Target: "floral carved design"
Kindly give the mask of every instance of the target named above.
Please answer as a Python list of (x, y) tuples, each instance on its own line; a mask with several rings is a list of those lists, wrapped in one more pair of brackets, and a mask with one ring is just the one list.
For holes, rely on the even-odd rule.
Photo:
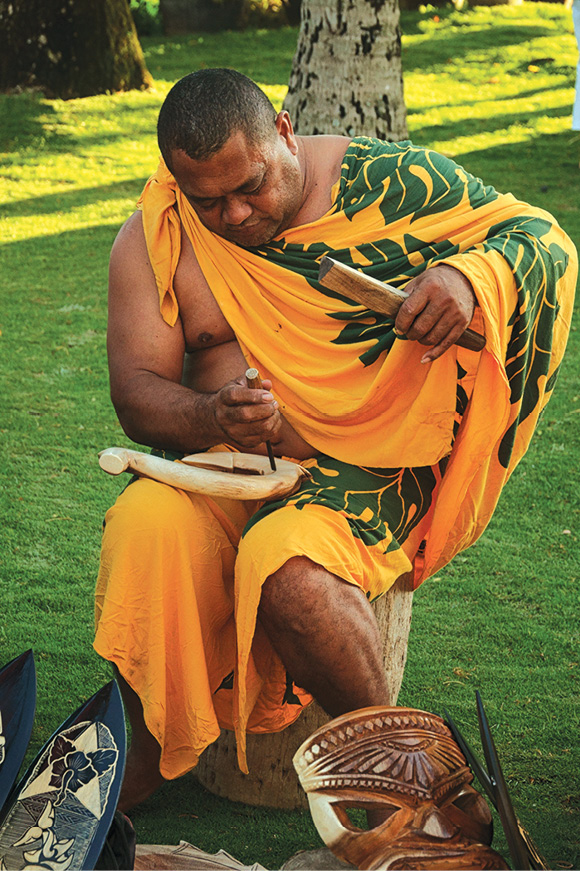
[(69, 741), (59, 735), (51, 749), (50, 760), (52, 764), (52, 775), (50, 781), (50, 786), (59, 788), (59, 794), (53, 805), (57, 806), (62, 803), (67, 792), (75, 792), (82, 786), (104, 773), (116, 762), (117, 754), (115, 750), (100, 749), (92, 752), (85, 753), (79, 750)]
[(31, 770), (20, 790), (16, 801), (0, 827), (0, 871), (40, 871), (66, 871), (70, 868), (80, 868), (104, 813), (119, 760), (119, 750), (116, 740), (108, 726), (102, 722), (82, 721), (59, 732), (44, 750)]

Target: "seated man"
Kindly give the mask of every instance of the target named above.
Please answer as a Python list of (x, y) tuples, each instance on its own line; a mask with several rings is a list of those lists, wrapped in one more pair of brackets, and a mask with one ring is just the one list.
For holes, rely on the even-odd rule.
[[(163, 160), (115, 242), (111, 259), (109, 349), (112, 398), (124, 431), (134, 440), (177, 455), (221, 447), (263, 453), (269, 439), (277, 456), (301, 460), (314, 476), (293, 496), (263, 505), (190, 494), (144, 478), (130, 484), (107, 514), (98, 586), (96, 650), (117, 668), (133, 731), (121, 807), (125, 809), (149, 795), (163, 779), (187, 773), (223, 727), (236, 729), (240, 765), (245, 768), (245, 731), (277, 731), (294, 720), (312, 695), (332, 717), (365, 706), (389, 704), (377, 627), (370, 603), (411, 570), (417, 585), (478, 538), (492, 514), (502, 486), (527, 447), (539, 413), (550, 395), (565, 345), (577, 268), (575, 249), (551, 216), (488, 188), (450, 160), (407, 142), (391, 144), (364, 137), (296, 136), (287, 112), (277, 113), (255, 83), (234, 71), (209, 69), (186, 76), (170, 92), (160, 112), (158, 131)], [(322, 287), (317, 281), (319, 260), (326, 254), (410, 292), (394, 321)], [(469, 324), (487, 337), (481, 354), (454, 344)], [(250, 365), (264, 378), (262, 391), (246, 388), (243, 372)]]

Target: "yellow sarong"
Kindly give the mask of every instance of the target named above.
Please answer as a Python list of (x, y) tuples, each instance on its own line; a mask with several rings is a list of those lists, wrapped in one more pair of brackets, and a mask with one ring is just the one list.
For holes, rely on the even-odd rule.
[[(120, 578), (134, 577), (140, 542), (152, 534), (155, 516), (171, 539), (160, 510), (152, 513), (150, 525), (123, 547), (118, 502), (108, 517), (97, 601), (98, 627), (95, 649), (116, 664), (144, 702), (146, 723), (162, 745), (162, 774), (171, 778), (193, 766), (203, 747), (217, 736), (220, 725), (234, 725), (243, 768), (245, 728), (276, 730), (297, 715), (289, 701), (304, 698), (290, 684), (255, 620), (263, 581), (293, 555), (304, 554), (375, 598), (411, 567), (417, 585), (477, 539), (488, 523), (502, 488), (527, 447), (540, 412), (550, 396), (566, 344), (578, 261), (571, 242), (550, 215), (486, 187), (450, 160), (409, 143), (390, 144), (357, 137), (348, 148), (329, 212), (316, 222), (290, 229), (267, 245), (245, 250), (206, 231), (163, 163), (145, 187), (141, 202), (145, 233), (164, 320), (173, 326), (179, 313), (172, 282), (180, 254), (182, 221), (213, 294), (235, 333), (247, 362), (272, 382), (281, 410), (295, 429), (324, 456), (315, 463), (323, 479), (336, 478), (339, 493), (363, 492), (369, 504), (327, 498), (332, 486), (304, 490), (282, 505), (236, 509), (180, 494), (164, 512), (181, 530), (172, 545), (176, 563), (158, 553), (147, 556), (155, 582), (138, 578), (128, 594)], [(392, 321), (318, 285), (318, 262), (326, 254), (400, 287), (430, 266), (448, 262), (469, 277), (479, 301), (473, 328), (486, 331), (486, 349), (480, 354), (453, 347), (431, 365), (420, 365), (421, 345), (395, 339)], [(196, 506), (190, 529), (216, 530), (214, 545), (201, 556), (188, 553), (185, 499)], [(220, 603), (214, 620), (205, 580), (195, 580), (198, 604), (191, 603), (191, 577), (205, 571)], [(348, 468), (355, 466), (390, 481), (350, 487)], [(401, 511), (383, 518), (383, 494), (401, 492)], [(145, 481), (130, 486), (119, 502), (143, 498)], [(169, 662), (180, 658), (186, 645), (189, 667), (178, 674)], [(234, 691), (222, 705), (222, 679), (232, 674)], [(431, 470), (432, 482), (417, 485), (419, 470)], [(381, 493), (374, 509), (370, 493)], [(152, 615), (153, 601), (163, 617)]]

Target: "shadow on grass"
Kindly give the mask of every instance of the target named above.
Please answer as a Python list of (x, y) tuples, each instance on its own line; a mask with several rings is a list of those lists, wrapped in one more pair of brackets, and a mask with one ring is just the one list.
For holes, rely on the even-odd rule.
[[(77, 131), (60, 123), (60, 116), (52, 101), (35, 92), (27, 92), (20, 94), (0, 95), (0, 150), (6, 152), (20, 152), (20, 159), (23, 164), (27, 162), (26, 150), (33, 151), (33, 158), (36, 163), (40, 153), (57, 154), (68, 153), (93, 157), (95, 146), (107, 146), (131, 138), (135, 140), (150, 135), (153, 141), (156, 135), (156, 117), (162, 98), (159, 94), (154, 104), (132, 106), (124, 104), (118, 108), (120, 129), (116, 131), (104, 130), (94, 134)], [(96, 126), (101, 119), (109, 122), (111, 109), (104, 100), (101, 105), (91, 104), (87, 115), (93, 119)]]
[(156, 79), (174, 81), (187, 74), (198, 69), (224, 66), (224, 38), (231, 46), (236, 58), (236, 69), (258, 82), (279, 86), (287, 86), (299, 29), (286, 27), (275, 31), (265, 30), (249, 30), (245, 32), (229, 32), (225, 34), (203, 34), (191, 33), (175, 37), (148, 37), (141, 40), (148, 69)]
[[(455, 160), (473, 174), (482, 178), (501, 192), (512, 192), (517, 198), (551, 212), (571, 238), (575, 245), (580, 249), (580, 138), (570, 131), (532, 136), (528, 141), (501, 145), (481, 150), (470, 150), (455, 155)], [(420, 141), (425, 142), (421, 135)]]
[[(53, 306), (61, 306), (73, 301), (104, 309), (106, 305), (107, 266), (110, 250), (119, 226), (105, 223), (77, 230), (38, 235), (34, 238), (7, 243), (0, 247), (0, 271), (4, 280), (4, 286), (10, 290), (3, 298), (3, 342), (15, 344), (13, 366), (17, 372), (27, 371), (34, 344), (39, 344), (46, 355), (50, 354), (53, 345), (60, 345), (59, 325), (65, 315), (50, 311)], [(23, 321), (23, 306), (27, 307), (27, 320)]]
[(133, 198), (136, 202), (147, 180), (145, 176), (132, 178), (110, 184), (66, 191), (36, 197), (32, 197), (3, 204), (2, 211), (5, 217), (21, 217), (59, 213), (104, 201), (115, 199)]
[(39, 92), (27, 92), (20, 94), (0, 94), (0, 149), (4, 151), (16, 150), (24, 147), (43, 144), (46, 138), (45, 124), (47, 115), (57, 117), (54, 107)]
[[(566, 89), (573, 86), (573, 77), (575, 73), (570, 73), (570, 84), (563, 84), (560, 82), (554, 86), (535, 88), (527, 90), (518, 90), (514, 93), (500, 94), (486, 98), (486, 102), (493, 103), (510, 102), (527, 99), (549, 92), (551, 93), (557, 90)], [(450, 107), (449, 101), (448, 102), (434, 103), (429, 105), (429, 111), (441, 109), (448, 111)], [(480, 105), (482, 102), (481, 98), (470, 100), (463, 100), (460, 105), (466, 107)], [(425, 110), (422, 108), (415, 110), (408, 110), (408, 117), (417, 117), (422, 115)], [(546, 115), (552, 110), (547, 109)], [(570, 107), (570, 115), (572, 110)]]
[[(407, 71), (419, 70), (423, 72), (428, 68), (444, 65), (450, 59), (465, 58), (472, 53), (478, 55), (479, 59), (472, 62), (482, 64), (481, 55), (492, 50), (499, 51), (509, 46), (521, 47), (526, 41), (544, 37), (554, 37), (553, 27), (540, 25), (494, 25), (492, 29), (477, 22), (469, 23), (457, 33), (443, 27), (440, 32), (423, 33), (426, 41), (406, 48), (404, 66)], [(534, 57), (532, 52), (530, 58)]]
[[(503, 113), (486, 117), (462, 118), (456, 122), (417, 127), (413, 134), (414, 141), (425, 143), (435, 140), (452, 140), (457, 136), (464, 137), (506, 129), (515, 125), (525, 126), (541, 118), (558, 118), (571, 116), (571, 110), (566, 107), (558, 107), (548, 111), (540, 108), (533, 111), (512, 112), (507, 114)], [(418, 117), (421, 113), (416, 113), (414, 117)], [(493, 148), (493, 153), (497, 150)]]

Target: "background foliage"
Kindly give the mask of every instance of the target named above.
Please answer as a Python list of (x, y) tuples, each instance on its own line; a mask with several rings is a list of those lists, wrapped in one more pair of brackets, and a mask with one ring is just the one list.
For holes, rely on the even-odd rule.
[[(31, 93), (0, 97), (0, 269), (3, 276), (0, 351), (2, 382), (1, 442), (3, 523), (0, 532), (0, 663), (33, 646), (39, 671), (39, 699), (32, 749), (36, 750), (65, 716), (110, 677), (109, 668), (92, 651), (92, 589), (97, 569), (101, 518), (122, 485), (98, 470), (96, 452), (112, 444), (127, 444), (108, 399), (105, 346), (107, 258), (112, 241), (156, 163), (155, 126), (158, 107), (173, 81), (200, 66), (232, 65), (258, 80), (278, 106), (284, 97), (297, 31), (284, 28), (224, 34), (142, 38), (147, 64), (156, 81), (154, 90), (60, 102)], [(580, 393), (577, 377), (579, 342), (575, 324), (559, 383), (529, 452), (510, 481), (494, 519), (480, 541), (416, 593), (408, 662), (400, 703), (437, 711), (447, 706), (476, 746), (474, 689), (482, 690), (518, 813), (555, 869), (579, 867), (579, 771), (578, 478)], [(426, 6), (403, 16), (405, 82), (410, 131), (415, 142), (441, 150), (495, 186), (552, 211), (578, 245), (580, 241), (580, 136), (569, 131), (576, 53), (569, 14), (559, 5), (541, 3), (457, 11)], [(319, 844), (307, 814), (257, 810), (215, 799), (188, 777), (168, 785), (132, 815), (141, 842), (175, 843), (182, 837), (207, 850), (226, 849), (242, 860), (277, 867), (294, 851)]]

